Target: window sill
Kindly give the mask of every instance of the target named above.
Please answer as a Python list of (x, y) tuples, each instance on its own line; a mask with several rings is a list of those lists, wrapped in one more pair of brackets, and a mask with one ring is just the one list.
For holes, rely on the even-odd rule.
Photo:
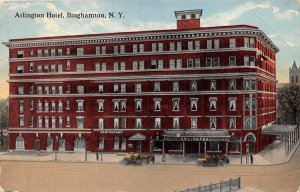
[(83, 113), (85, 111), (76, 111), (76, 113)]

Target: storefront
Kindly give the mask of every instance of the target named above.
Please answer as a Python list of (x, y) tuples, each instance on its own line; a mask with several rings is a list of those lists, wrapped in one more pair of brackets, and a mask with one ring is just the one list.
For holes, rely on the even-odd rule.
[(163, 136), (162, 145), (162, 154), (167, 153), (171, 154), (174, 153), (181, 154), (184, 156), (187, 154), (198, 154), (217, 153), (228, 154), (228, 144), (230, 141), (230, 136), (227, 131), (221, 130), (185, 130), (187, 131), (179, 130), (166, 130)]

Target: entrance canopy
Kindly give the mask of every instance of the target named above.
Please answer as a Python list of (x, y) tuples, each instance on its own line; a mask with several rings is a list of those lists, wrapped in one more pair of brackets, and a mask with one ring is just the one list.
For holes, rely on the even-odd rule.
[(273, 135), (283, 135), (288, 134), (293, 132), (298, 127), (295, 125), (271, 125), (269, 126), (268, 126), (262, 129), (262, 133), (264, 134)]
[(226, 130), (166, 130), (163, 136), (165, 140), (174, 141), (228, 141), (230, 140), (230, 136)]
[(140, 141), (144, 141), (146, 138), (146, 136), (142, 134), (138, 133), (134, 135), (129, 138), (129, 140)]

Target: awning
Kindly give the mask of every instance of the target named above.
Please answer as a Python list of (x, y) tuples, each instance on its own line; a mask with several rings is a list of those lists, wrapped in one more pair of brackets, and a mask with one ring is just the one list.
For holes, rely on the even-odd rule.
[(297, 127), (297, 125), (272, 125), (268, 126), (262, 129), (262, 133), (264, 134), (273, 135), (282, 135), (292, 133)]
[(140, 141), (144, 141), (146, 138), (146, 136), (139, 133), (138, 133), (134, 135), (129, 138), (129, 140)]
[(229, 141), (230, 137), (230, 136), (226, 130), (166, 130), (163, 136), (164, 138), (164, 140), (175, 141)]

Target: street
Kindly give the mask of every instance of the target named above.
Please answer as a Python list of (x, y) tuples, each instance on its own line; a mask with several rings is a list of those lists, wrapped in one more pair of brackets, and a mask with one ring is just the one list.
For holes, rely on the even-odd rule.
[(209, 184), (236, 178), (241, 176), (242, 187), (242, 191), (289, 192), (296, 192), (300, 184), (300, 149), (298, 148), (290, 163), (270, 166), (268, 165), (251, 165), (247, 166), (231, 165), (224, 167), (198, 167), (195, 165), (174, 165), (160, 164), (144, 166), (124, 166), (114, 163), (78, 163), (56, 162), (27, 162), (1, 161), (1, 187), (6, 190), (18, 190), (24, 192), (40, 192), (47, 191), (66, 192), (70, 191), (75, 192), (79, 191), (128, 192), (153, 191), (157, 192), (181, 190)]

